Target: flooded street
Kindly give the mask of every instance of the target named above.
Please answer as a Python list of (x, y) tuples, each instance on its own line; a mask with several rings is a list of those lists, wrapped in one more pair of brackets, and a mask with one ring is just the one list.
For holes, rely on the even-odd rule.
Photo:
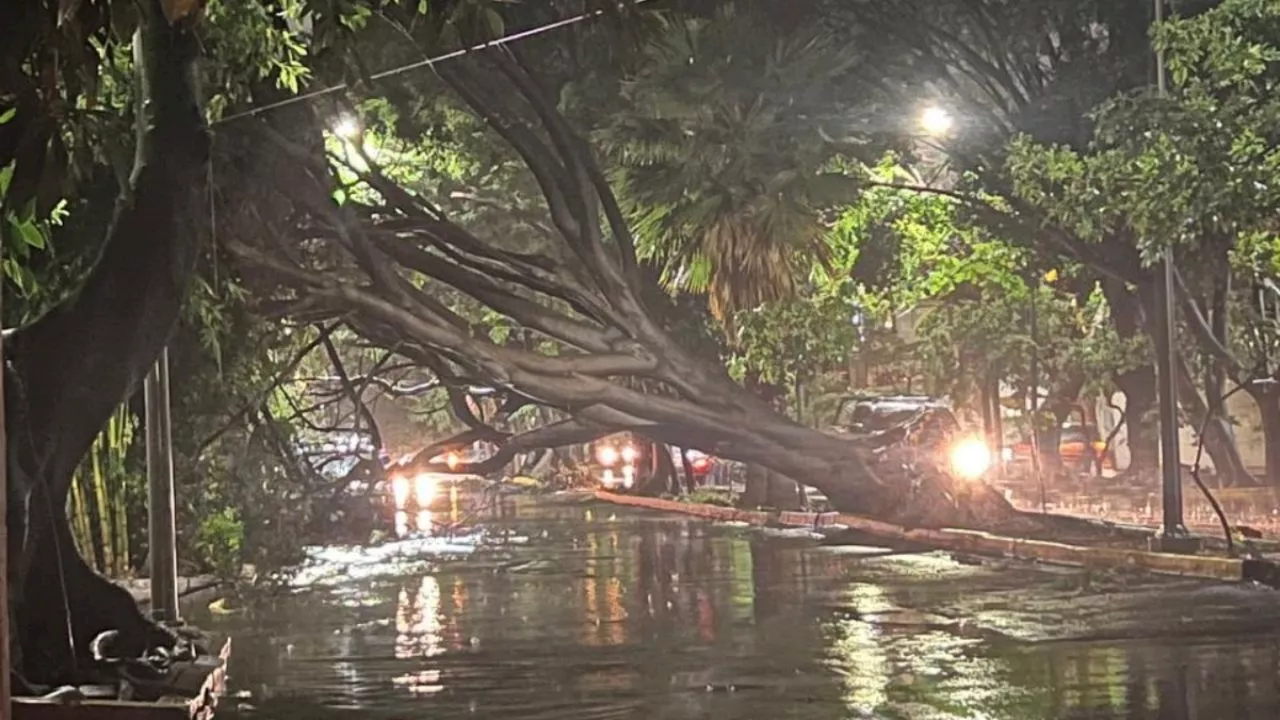
[(279, 720), (342, 718), (526, 718), (539, 720), (849, 718), (970, 718), (1028, 720), (1041, 718), (1270, 719), (1280, 714), (1280, 598), (1270, 591), (959, 560), (940, 554), (893, 554), (874, 548), (829, 548), (798, 534), (730, 527), (593, 503), (510, 497), (453, 537), (402, 540), (367, 549), (326, 548), (300, 573), (298, 590), (254, 601), (242, 613), (192, 619), (234, 636), (232, 682), (241, 699), (226, 700), (227, 715)]

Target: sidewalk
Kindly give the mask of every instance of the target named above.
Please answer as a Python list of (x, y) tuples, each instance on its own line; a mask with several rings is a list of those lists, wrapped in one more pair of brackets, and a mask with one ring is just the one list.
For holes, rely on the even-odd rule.
[[(1043, 511), (1086, 518), (1156, 528), (1162, 524), (1162, 497), (1160, 488), (1100, 487), (1092, 486), (1045, 490), (1046, 501), (1042, 509), (1039, 488), (1023, 486), (1009, 489), (1005, 494), (1018, 509), (1033, 512)], [(1211, 486), (1210, 491), (1222, 508), (1231, 527), (1245, 526), (1258, 531), (1266, 538), (1280, 539), (1280, 494), (1274, 488), (1232, 488), (1216, 489)], [(1219, 519), (1201, 490), (1192, 482), (1186, 481), (1183, 487), (1184, 522), (1190, 531), (1219, 537), (1223, 533)]]
[(592, 494), (599, 501), (665, 512), (696, 516), (706, 520), (764, 526), (772, 524), (801, 528), (851, 531), (862, 534), (874, 543), (907, 543), (947, 551), (1097, 569), (1152, 572), (1157, 574), (1231, 582), (1255, 580), (1272, 584), (1280, 580), (1273, 563), (1203, 555), (1186, 555), (1154, 552), (1133, 547), (1134, 539), (1113, 544), (1100, 537), (1101, 544), (1084, 545), (967, 530), (939, 529), (912, 529), (843, 513), (821, 513), (746, 511), (725, 507), (630, 495), (623, 495), (597, 490)]

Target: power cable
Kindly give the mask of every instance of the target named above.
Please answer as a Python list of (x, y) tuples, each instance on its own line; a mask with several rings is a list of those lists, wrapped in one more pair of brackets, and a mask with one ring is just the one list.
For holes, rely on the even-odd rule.
[[(498, 47), (573, 25), (604, 15), (608, 11), (599, 9), (506, 35), (499, 38), (378, 72), (368, 76), (368, 80), (375, 81), (391, 77), (492, 48)], [(350, 87), (347, 82), (310, 91), (281, 100), (232, 114), (213, 122), (210, 126), (218, 126), (242, 119), (252, 117), (287, 106), (340, 92)], [(647, 3), (652, 0), (632, 0), (629, 4), (633, 7)], [(628, 3), (620, 3), (621, 8)]]

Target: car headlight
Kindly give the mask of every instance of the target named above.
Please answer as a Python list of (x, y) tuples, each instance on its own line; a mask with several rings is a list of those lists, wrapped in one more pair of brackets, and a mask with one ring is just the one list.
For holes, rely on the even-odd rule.
[(425, 505), (435, 498), (436, 488), (435, 478), (425, 473), (418, 475), (415, 479), (415, 499), (419, 505)]
[(410, 484), (408, 478), (401, 476), (394, 476), (391, 481), (395, 505), (397, 509), (403, 509), (407, 504), (411, 490)]
[(618, 461), (619, 455), (618, 451), (613, 446), (604, 446), (599, 449), (597, 453), (597, 457), (600, 463), (606, 467), (614, 465)]
[(621, 452), (621, 456), (624, 461), (630, 463), (635, 461), (638, 455), (638, 452), (634, 446), (625, 446)]
[(959, 477), (970, 480), (978, 478), (988, 470), (991, 464), (991, 453), (986, 443), (979, 439), (970, 438), (960, 441), (952, 446), (950, 453), (950, 462), (952, 470)]

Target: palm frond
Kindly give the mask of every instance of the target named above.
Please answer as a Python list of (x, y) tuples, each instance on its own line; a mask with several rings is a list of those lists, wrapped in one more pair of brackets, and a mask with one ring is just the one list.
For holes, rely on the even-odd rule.
[(821, 28), (804, 28), (785, 36), (755, 13), (727, 5), (711, 20), (674, 22), (645, 51), (647, 63), (623, 85), (622, 95), (627, 111), (597, 135), (635, 231), (641, 256), (660, 265), (667, 289), (706, 293), (714, 314), (725, 320), (739, 310), (791, 296), (816, 263), (828, 263), (827, 229), (821, 219), (825, 210), (851, 200), (857, 186), (853, 178), (829, 171), (832, 159), (845, 151), (823, 133), (818, 118), (842, 116), (855, 101), (848, 83), (861, 56)]

